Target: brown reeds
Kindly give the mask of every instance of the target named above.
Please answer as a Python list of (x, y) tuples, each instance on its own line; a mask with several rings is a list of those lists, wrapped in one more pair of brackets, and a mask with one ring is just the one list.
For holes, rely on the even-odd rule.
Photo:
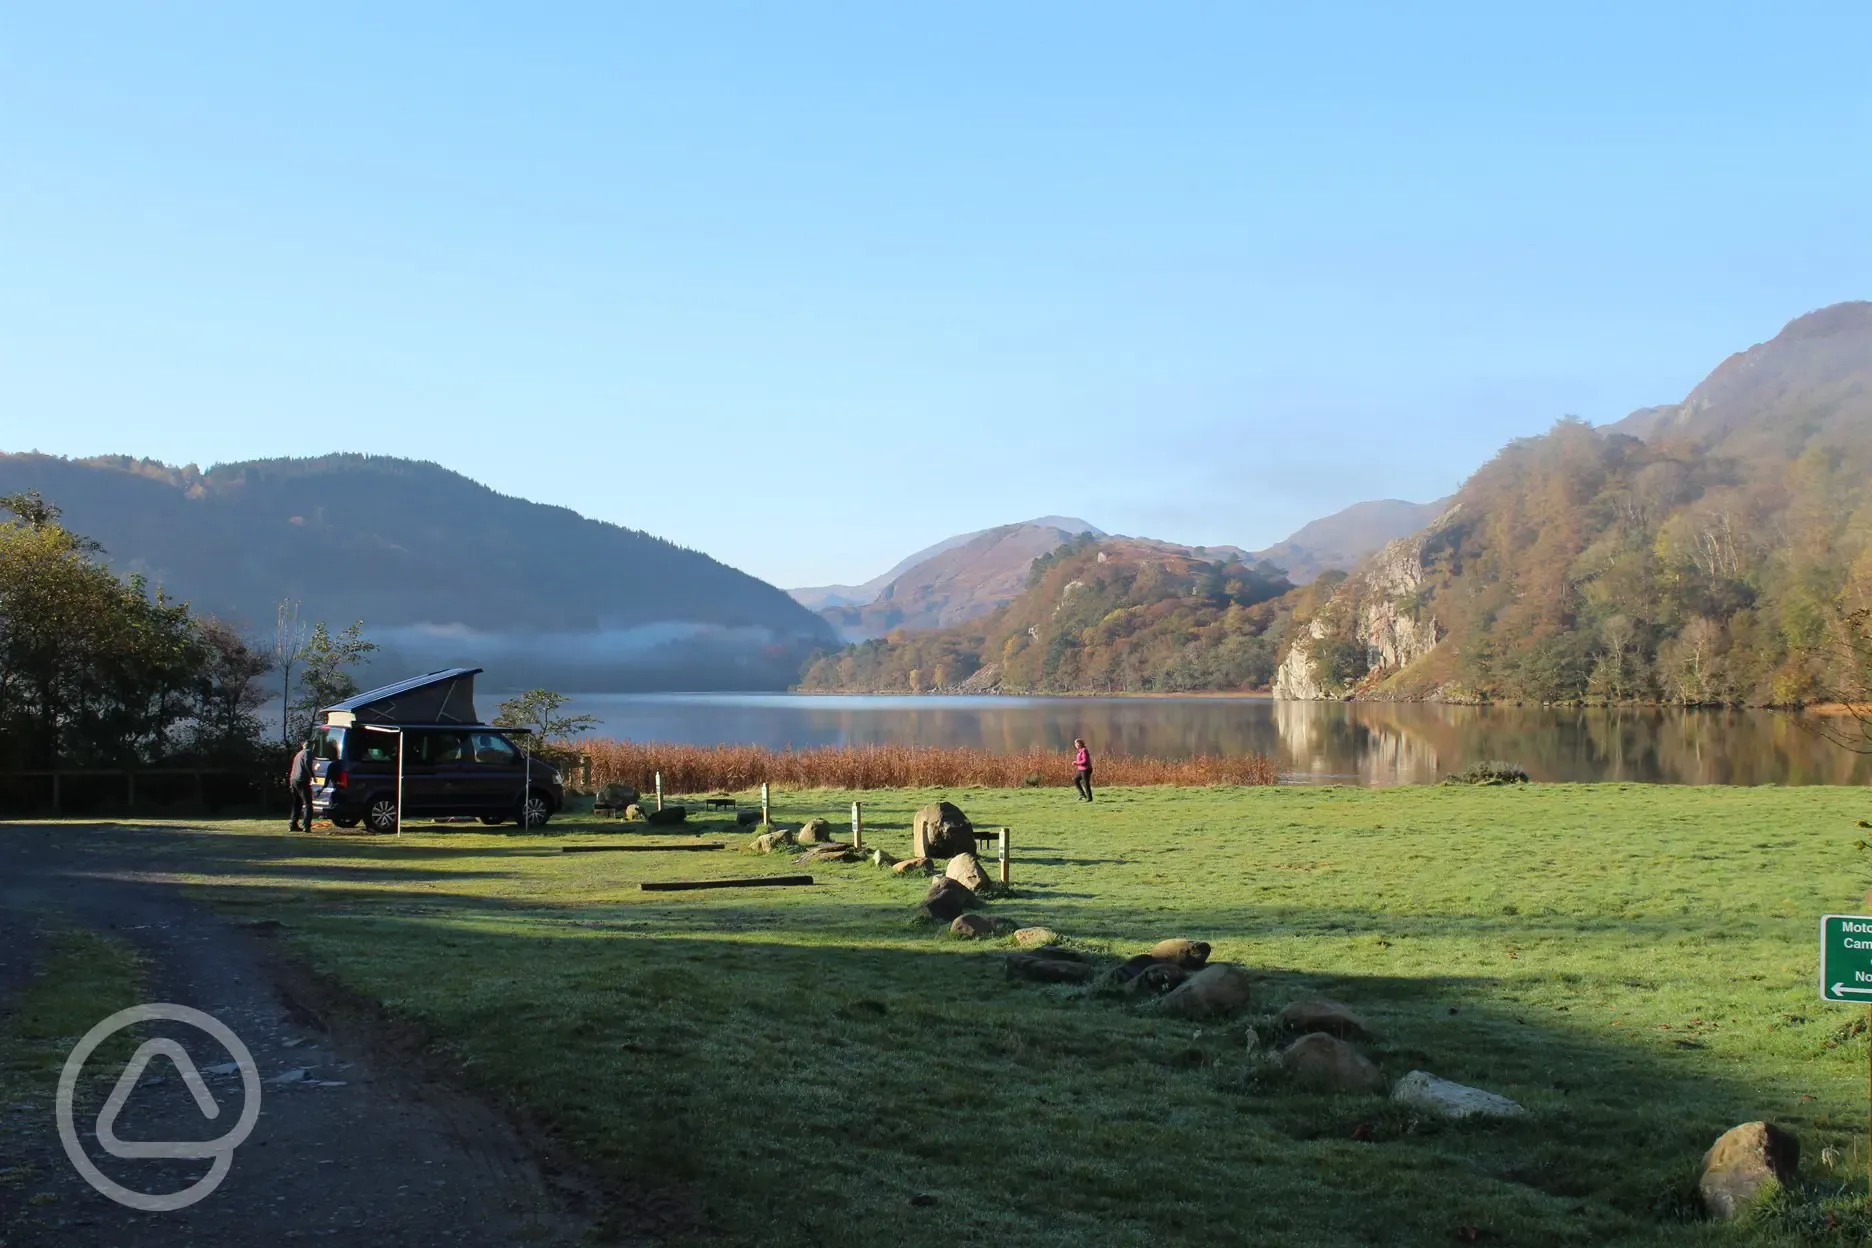
[[(699, 746), (637, 741), (581, 740), (577, 749), (590, 758), (592, 784), (625, 783), (647, 792), (660, 771), (666, 793), (738, 792), (756, 788), (764, 782), (786, 789), (822, 788), (852, 790), (970, 786), (993, 787), (1063, 786), (1072, 784), (1071, 756), (1053, 750), (996, 754), (982, 749), (927, 747), (899, 744), (825, 747), (784, 751), (749, 745)], [(1265, 755), (1209, 756), (1169, 759), (1105, 754), (1098, 757), (1094, 774), (1101, 785), (1271, 785), (1279, 782), (1276, 764)]]

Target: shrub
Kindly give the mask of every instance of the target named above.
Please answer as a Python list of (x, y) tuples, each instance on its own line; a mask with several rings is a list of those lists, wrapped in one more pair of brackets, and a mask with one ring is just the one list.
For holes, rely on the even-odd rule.
[(1529, 777), (1524, 768), (1516, 764), (1499, 761), (1475, 762), (1459, 773), (1447, 777), (1444, 783), (1455, 785), (1499, 785), (1529, 783)]
[[(622, 781), (646, 792), (653, 790), (655, 773), (662, 773), (665, 793), (741, 792), (769, 783), (791, 789), (826, 788), (850, 790), (976, 786), (1013, 788), (1071, 785), (1071, 757), (1056, 751), (995, 753), (980, 749), (889, 745), (845, 746), (783, 751), (748, 745), (698, 746), (647, 742), (595, 740), (580, 743), (591, 762), (593, 786)], [(1104, 754), (1098, 760), (1098, 780), (1104, 785), (1272, 785), (1278, 783), (1278, 766), (1266, 755), (1206, 756), (1170, 759)]]

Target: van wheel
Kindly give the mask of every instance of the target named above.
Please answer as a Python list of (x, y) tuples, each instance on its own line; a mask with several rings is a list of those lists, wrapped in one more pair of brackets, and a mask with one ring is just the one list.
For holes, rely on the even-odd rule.
[(387, 834), (398, 830), (398, 813), (396, 801), (393, 797), (383, 796), (374, 798), (368, 804), (365, 818), (371, 830), (376, 833)]
[(359, 822), (359, 818), (355, 816), (350, 816), (346, 817), (333, 817), (331, 820), (335, 827), (345, 829), (355, 828)]
[(536, 790), (528, 793), (523, 801), (521, 811), (521, 823), (528, 828), (540, 827), (546, 824), (552, 813), (551, 803), (543, 793)]

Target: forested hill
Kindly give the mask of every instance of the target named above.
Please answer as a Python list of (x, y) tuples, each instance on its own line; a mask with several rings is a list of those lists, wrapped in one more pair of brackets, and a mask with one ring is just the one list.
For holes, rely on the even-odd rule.
[(65, 524), (101, 543), (114, 568), (140, 573), (196, 607), (270, 635), (281, 598), (302, 600), (306, 615), (340, 624), (363, 618), (371, 635), (391, 646), (378, 667), (460, 661), (487, 665), (500, 685), (550, 677), (575, 688), (776, 688), (791, 683), (807, 653), (834, 640), (827, 624), (774, 586), (654, 536), (501, 494), (435, 464), (385, 457), (346, 455), (227, 464), (202, 471), (123, 457), (70, 460), (31, 454), (0, 454), (0, 494), (34, 488), (64, 510)]
[(1644, 410), (1604, 430), (1565, 420), (1544, 436), (1511, 443), (1464, 485), (1450, 514), (1423, 535), (1394, 544), (1347, 580), (1285, 657), (1277, 692), (1299, 698), (1346, 696), (1530, 701), (1647, 700), (1710, 704), (1786, 704), (1826, 697), (1841, 681), (1823, 651), (1843, 613), (1872, 602), (1872, 302), (1836, 305), (1797, 319), (1773, 339), (1726, 360), (1680, 404)]
[(1021, 692), (1139, 692), (1265, 686), (1274, 673), (1278, 639), (1295, 610), (1308, 611), (1327, 591), (1291, 589), (1279, 570), (1265, 564), (1247, 565), (1236, 556), (1213, 559), (1192, 548), (1136, 539), (1084, 537), (1034, 561), (1024, 594), (989, 615), (954, 627), (928, 632), (901, 631), (839, 651), (814, 662), (801, 683), (805, 690), (860, 692), (988, 691)]

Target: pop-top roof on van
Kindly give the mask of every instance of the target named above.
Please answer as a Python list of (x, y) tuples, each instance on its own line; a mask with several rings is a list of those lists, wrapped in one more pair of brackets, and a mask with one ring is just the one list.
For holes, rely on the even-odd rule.
[(451, 724), (474, 725), (479, 723), (474, 706), (474, 677), (485, 669), (475, 668), (454, 668), (431, 673), (364, 692), (322, 710), (321, 721), (335, 727), (357, 724)]

